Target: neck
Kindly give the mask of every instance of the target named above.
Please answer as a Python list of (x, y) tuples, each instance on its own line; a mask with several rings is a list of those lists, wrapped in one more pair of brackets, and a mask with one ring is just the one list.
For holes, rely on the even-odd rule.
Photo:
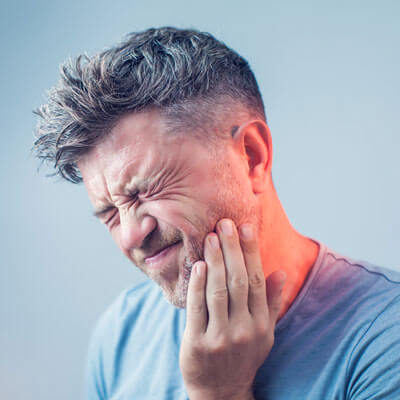
[(282, 306), (279, 319), (285, 314), (297, 296), (304, 283), (309, 272), (314, 264), (318, 254), (319, 246), (316, 242), (302, 235), (295, 230), (288, 219), (275, 190), (271, 189), (268, 193), (262, 200), (263, 204), (267, 204), (267, 207), (261, 207), (264, 211), (262, 228), (260, 234), (260, 248), (263, 266), (264, 274), (266, 278), (275, 270), (284, 270), (287, 276), (282, 295)]

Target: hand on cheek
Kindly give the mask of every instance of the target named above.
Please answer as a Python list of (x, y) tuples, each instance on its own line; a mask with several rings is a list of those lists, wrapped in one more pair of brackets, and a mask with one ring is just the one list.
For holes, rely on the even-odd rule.
[(268, 280), (268, 296), (266, 292), (266, 283), (264, 278), (258, 243), (250, 225), (243, 225), (239, 233), (231, 220), (223, 219), (217, 224), (217, 233), (211, 233), (206, 237), (204, 250), (205, 262), (199, 261), (194, 265), (188, 289), (187, 306), (187, 321), (180, 352), (180, 365), (186, 387), (191, 400), (202, 399), (252, 399), (252, 384), (257, 371), (273, 347), (275, 325), (280, 311), (281, 293), (284, 282), (284, 274), (276, 271)]

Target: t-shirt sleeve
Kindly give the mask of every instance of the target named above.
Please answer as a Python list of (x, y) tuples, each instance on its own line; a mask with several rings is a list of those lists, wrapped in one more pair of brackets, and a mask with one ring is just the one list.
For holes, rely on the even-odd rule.
[(354, 348), (348, 366), (348, 371), (347, 375), (349, 380), (347, 395), (346, 399), (353, 400), (396, 400), (400, 399), (400, 296), (396, 296), (373, 321), (368, 329)]
[(87, 400), (106, 400), (107, 396), (104, 369), (104, 347), (106, 332), (106, 322), (107, 316), (105, 313), (99, 320), (96, 325), (91, 336), (87, 355), (86, 376), (86, 396)]

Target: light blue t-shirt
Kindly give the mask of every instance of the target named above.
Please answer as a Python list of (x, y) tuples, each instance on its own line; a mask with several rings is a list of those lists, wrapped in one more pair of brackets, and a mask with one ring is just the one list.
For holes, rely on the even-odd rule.
[[(304, 285), (295, 301), (276, 327), (274, 347), (257, 374), (254, 383), (254, 395), (256, 399), (277, 400), (368, 400), (388, 399), (400, 400), (400, 273), (343, 257), (320, 243), (320, 249), (317, 259)], [(185, 324), (185, 311), (171, 306), (164, 298), (159, 288), (150, 280), (126, 291), (108, 308), (99, 321), (92, 337), (88, 359), (88, 399), (130, 400), (134, 399), (181, 400), (188, 399), (179, 368), (179, 348)]]

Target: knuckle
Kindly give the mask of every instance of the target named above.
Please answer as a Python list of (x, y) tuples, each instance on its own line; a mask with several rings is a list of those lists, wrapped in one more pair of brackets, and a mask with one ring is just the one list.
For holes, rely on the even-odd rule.
[(265, 279), (262, 273), (260, 272), (253, 272), (249, 277), (249, 286), (253, 289), (261, 289), (264, 287), (265, 283)]
[(267, 337), (269, 334), (270, 336), (270, 330), (268, 325), (266, 321), (263, 320), (258, 323), (257, 324), (255, 329), (257, 337), (262, 338)]
[(247, 277), (239, 275), (235, 275), (237, 276), (233, 276), (230, 281), (232, 289), (233, 288), (241, 289), (249, 287), (248, 286), (248, 282)]
[(192, 338), (189, 342), (187, 347), (186, 350), (192, 357), (197, 357), (201, 356), (207, 352), (207, 349), (202, 340), (200, 340)]
[(194, 314), (198, 314), (202, 313), (204, 309), (204, 305), (200, 303), (190, 303), (192, 302), (188, 303), (187, 308), (189, 312)]
[(217, 288), (212, 291), (212, 295), (213, 299), (218, 300), (226, 300), (228, 296), (228, 289), (225, 287), (220, 287), (222, 288)]
[(281, 302), (280, 300), (276, 300), (269, 305), (269, 308), (273, 313), (278, 314), (281, 308)]
[(235, 345), (242, 346), (249, 344), (252, 340), (252, 336), (249, 332), (244, 330), (240, 330), (240, 331), (235, 332), (233, 336), (232, 341)]
[(227, 351), (229, 347), (229, 342), (228, 338), (224, 335), (221, 335), (209, 345), (209, 353), (215, 355), (217, 355), (223, 353)]
[(202, 354), (205, 352), (205, 348), (203, 342), (198, 340), (194, 341), (193, 340), (191, 347), (191, 351), (193, 355), (197, 355)]

